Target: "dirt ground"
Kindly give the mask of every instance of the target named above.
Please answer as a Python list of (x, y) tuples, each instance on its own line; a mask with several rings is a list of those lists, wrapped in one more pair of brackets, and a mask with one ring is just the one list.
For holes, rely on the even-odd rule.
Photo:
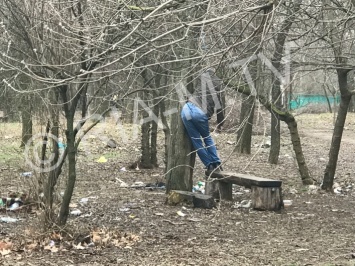
[[(161, 168), (149, 170), (129, 169), (129, 165), (139, 157), (139, 140), (129, 126), (113, 131), (109, 122), (92, 132), (80, 149), (78, 161), (78, 179), (70, 210), (80, 209), (81, 216), (70, 215), (67, 227), (60, 235), (42, 230), (40, 210), (34, 207), (30, 210), (13, 213), (7, 212), (0, 215), (20, 219), (15, 223), (0, 223), (0, 265), (192, 265), (355, 265), (355, 241), (354, 237), (355, 195), (354, 184), (355, 116), (350, 114), (347, 120), (336, 175), (337, 194), (326, 194), (318, 189), (327, 161), (333, 126), (333, 116), (329, 114), (297, 115), (303, 150), (312, 176), (318, 183), (313, 187), (305, 187), (301, 184), (287, 128), (283, 124), (282, 135), (282, 148), (278, 165), (271, 165), (267, 163), (269, 149), (260, 147), (269, 138), (261, 135), (253, 136), (253, 153), (247, 156), (233, 153), (234, 133), (224, 132), (214, 136), (226, 170), (283, 180), (283, 198), (293, 201), (291, 206), (284, 209), (279, 213), (257, 211), (239, 206), (241, 201), (250, 199), (250, 191), (241, 187), (234, 187), (234, 202), (219, 202), (217, 209), (209, 210), (178, 206), (174, 207), (165, 205), (165, 191), (161, 189), (125, 188), (123, 184), (131, 185), (139, 181), (145, 184), (164, 180), (162, 153), (159, 158)], [(31, 171), (24, 163), (22, 151), (18, 148), (20, 131), (17, 124), (0, 124), (0, 196), (7, 196), (10, 191), (33, 191), (35, 177), (21, 177), (21, 173)], [(106, 148), (99, 139), (104, 134), (117, 140), (119, 146), (115, 149)], [(197, 162), (194, 182), (203, 181), (202, 164)], [(12, 243), (11, 252), (1, 251), (1, 243)], [(108, 161), (104, 163), (96, 162), (101, 155)], [(121, 140), (123, 129), (129, 137)], [(163, 141), (159, 141), (159, 150), (163, 151)], [(177, 215), (180, 210), (186, 216)], [(62, 176), (61, 188), (65, 182)], [(87, 202), (81, 202), (83, 198), (87, 198)], [(59, 187), (58, 199), (61, 191)]]

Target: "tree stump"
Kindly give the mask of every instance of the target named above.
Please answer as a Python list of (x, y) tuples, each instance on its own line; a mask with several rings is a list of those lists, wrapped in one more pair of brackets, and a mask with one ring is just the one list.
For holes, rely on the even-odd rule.
[(219, 200), (219, 199), (223, 200), (227, 200), (229, 201), (233, 200), (232, 193), (232, 184), (230, 183), (222, 182), (217, 179), (211, 179), (211, 178), (206, 180), (205, 189), (205, 194), (211, 196), (215, 199)]
[(170, 191), (167, 197), (166, 202), (168, 205), (176, 205), (185, 203), (189, 205), (193, 205), (196, 208), (203, 208), (210, 209), (214, 207), (215, 207), (215, 202), (212, 196), (195, 193), (186, 191), (185, 191), (174, 190)]
[(283, 205), (282, 194), (281, 187), (261, 187), (253, 186), (251, 187), (252, 205), (251, 203), (252, 208), (258, 210), (262, 210), (277, 211), (281, 209)]

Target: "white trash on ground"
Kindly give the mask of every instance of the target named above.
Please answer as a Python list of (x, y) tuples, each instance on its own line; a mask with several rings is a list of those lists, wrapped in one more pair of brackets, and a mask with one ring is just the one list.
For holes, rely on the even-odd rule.
[(9, 217), (0, 217), (0, 221), (6, 223), (13, 223), (18, 221), (18, 219)]

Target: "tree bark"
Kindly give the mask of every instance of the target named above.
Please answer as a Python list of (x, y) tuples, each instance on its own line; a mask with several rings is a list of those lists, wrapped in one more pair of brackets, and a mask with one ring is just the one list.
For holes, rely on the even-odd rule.
[[(283, 52), (287, 35), (296, 17), (296, 15), (300, 8), (302, 0), (294, 0), (294, 6), (283, 23), (279, 32), (276, 37), (275, 44), (275, 51), (272, 59), (272, 63), (278, 73), (282, 73), (281, 65), (281, 61), (283, 56)], [(280, 123), (278, 119), (278, 116), (271, 112), (271, 145), (269, 157), (269, 163), (277, 165), (280, 151)], [(280, 110), (282, 106), (281, 99), (281, 83), (279, 78), (275, 76), (272, 87), (272, 102), (275, 107)], [(287, 75), (291, 73), (285, 73)]]
[(165, 114), (166, 106), (166, 102), (163, 100), (161, 100), (159, 104), (160, 111), (162, 123), (163, 124), (164, 140), (164, 156), (165, 172), (167, 172), (167, 166), (169, 149), (168, 147), (169, 145), (170, 129), (166, 116), (163, 114)]
[(196, 153), (192, 151), (192, 145), (190, 139), (187, 134), (181, 118), (180, 116), (181, 106), (179, 102), (177, 102), (176, 107), (178, 111), (171, 116), (170, 132), (173, 132), (169, 137), (168, 153), (167, 168), (166, 179), (167, 177), (167, 194), (172, 190), (176, 190), (191, 191), (192, 189), (193, 183), (192, 179), (193, 175), (193, 170), (195, 162)]
[[(280, 122), (277, 117), (272, 111), (271, 113), (271, 145), (270, 149), (269, 158), (268, 160), (270, 164), (277, 164), (278, 162), (280, 150)], [(280, 84), (279, 80), (275, 77), (274, 82), (274, 83), (272, 87), (272, 101), (276, 108), (281, 109), (281, 95)], [(281, 68), (275, 68), (279, 70)]]
[(21, 111), (22, 119), (22, 128), (21, 143), (20, 147), (24, 147), (27, 143), (32, 137), (33, 135), (33, 130), (32, 132), (33, 127), (32, 116), (32, 105), (30, 97), (30, 96), (25, 95), (26, 99), (22, 101), (22, 113)]
[(255, 97), (250, 95), (251, 96), (247, 96), (243, 95), (243, 101), (241, 109), (240, 118), (240, 124), (237, 133), (237, 140), (236, 151), (240, 153), (250, 154), (251, 153), (251, 149), (252, 133), (254, 116), (255, 104)]
[(59, 98), (59, 94), (56, 90), (53, 94), (53, 105), (50, 110), (51, 114), (51, 134), (56, 138), (51, 138), (52, 146), (52, 154), (54, 154), (50, 167), (53, 168), (48, 174), (47, 181), (43, 184), (45, 184), (44, 191), (45, 206), (46, 206), (45, 212), (46, 224), (50, 225), (53, 220), (53, 210), (52, 210), (54, 198), (54, 193), (55, 187), (57, 183), (58, 177), (57, 173), (59, 173), (57, 170), (59, 159), (60, 161), (59, 150), (57, 140), (59, 136), (59, 110), (57, 107)]
[[(151, 164), (151, 160), (150, 146), (150, 125), (151, 123), (146, 122), (141, 125), (141, 156), (140, 167), (143, 168), (148, 169), (152, 168)], [(144, 109), (143, 112), (143, 119), (147, 118), (149, 116), (147, 112)]]
[(347, 78), (348, 70), (338, 69), (337, 71), (339, 86), (341, 94), (341, 99), (336, 120), (333, 132), (333, 135), (329, 155), (329, 160), (326, 167), (324, 175), (323, 182), (321, 188), (327, 191), (332, 191), (333, 183), (337, 165), (338, 157), (340, 149), (342, 136), (347, 115), (352, 95), (348, 90), (348, 83)]
[(75, 134), (73, 125), (74, 121), (74, 113), (71, 113), (70, 116), (66, 117), (67, 123), (67, 129), (66, 134), (68, 154), (67, 156), (68, 160), (68, 173), (69, 173), (67, 185), (64, 194), (63, 199), (60, 210), (58, 220), (59, 225), (65, 225), (69, 214), (69, 206), (75, 186), (76, 178), (76, 155), (75, 138)]

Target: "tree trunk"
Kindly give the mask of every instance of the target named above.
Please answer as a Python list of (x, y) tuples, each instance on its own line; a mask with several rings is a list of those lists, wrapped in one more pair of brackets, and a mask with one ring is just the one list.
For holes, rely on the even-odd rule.
[(185, 130), (182, 120), (180, 116), (181, 107), (179, 101), (176, 105), (178, 112), (171, 115), (171, 122), (170, 131), (174, 134), (170, 134), (169, 141), (168, 149), (167, 172), (166, 176), (167, 180), (167, 194), (172, 190), (176, 190), (191, 191), (192, 189), (193, 183), (192, 179), (193, 175), (193, 170), (195, 162), (196, 153), (192, 151), (192, 145), (190, 140)]
[(67, 123), (67, 129), (66, 134), (67, 142), (68, 156), (67, 154), (68, 160), (68, 173), (69, 173), (67, 185), (64, 194), (63, 199), (60, 210), (58, 221), (59, 225), (65, 225), (69, 214), (69, 205), (71, 200), (75, 185), (76, 179), (76, 156), (75, 137), (74, 126), (73, 128), (74, 120), (74, 111), (71, 111), (70, 117), (66, 117)]
[(48, 174), (48, 178), (46, 182), (45, 181), (44, 194), (45, 205), (46, 207), (45, 212), (46, 224), (50, 224), (53, 219), (53, 211), (52, 211), (54, 195), (54, 191), (58, 178), (57, 173), (58, 173), (57, 169), (59, 160), (60, 160), (59, 151), (57, 140), (59, 136), (59, 109), (57, 108), (58, 104), (59, 95), (57, 91), (53, 92), (54, 100), (50, 110), (51, 114), (51, 133), (54, 137), (51, 138), (52, 146), (52, 153), (54, 156), (51, 162), (50, 166), (52, 169)]
[(164, 100), (161, 100), (159, 104), (160, 111), (162, 123), (163, 124), (164, 140), (164, 156), (165, 172), (167, 172), (167, 166), (168, 156), (169, 148), (168, 150), (169, 143), (170, 129), (166, 116), (164, 115), (165, 113), (166, 108), (165, 106), (166, 104)]
[[(272, 164), (277, 164), (278, 162), (280, 150), (280, 122), (276, 115), (272, 113), (271, 114), (271, 144), (269, 156), (269, 163)], [(281, 98), (280, 83), (277, 78), (276, 80), (275, 78), (272, 93), (272, 101), (276, 108), (281, 109)]]
[(26, 100), (23, 100), (22, 104), (22, 108), (23, 108), (21, 113), (22, 117), (22, 132), (21, 143), (20, 147), (24, 147), (27, 143), (32, 137), (33, 133), (32, 128), (33, 128), (32, 115), (32, 105), (31, 101), (30, 96), (23, 96), (26, 97)]
[[(306, 162), (303, 154), (300, 137), (299, 137), (297, 125), (296, 121), (292, 114), (287, 111), (286, 112), (279, 110), (272, 104), (270, 102), (267, 98), (261, 95), (257, 95), (257, 98), (260, 102), (268, 111), (276, 116), (278, 120), (283, 121), (287, 124), (290, 131), (291, 139), (294, 151), (296, 155), (296, 159), (299, 167), (299, 171), (301, 175), (302, 183), (306, 185), (314, 182), (310, 176)], [(246, 87), (241, 87), (234, 85), (229, 81), (229, 85), (239, 92), (247, 95), (251, 95), (251, 91)]]
[(289, 116), (286, 120), (289, 130), (293, 147), (293, 149), (295, 153), (299, 171), (301, 176), (303, 186), (304, 185), (309, 185), (314, 183), (314, 182), (309, 173), (308, 167), (307, 167), (302, 148), (297, 126), (297, 123), (293, 116)]
[[(151, 153), (150, 157), (151, 165), (158, 168), (157, 149), (158, 126), (158, 121), (154, 120), (152, 121), (151, 130)], [(158, 72), (162, 70), (159, 66), (155, 74), (155, 81), (154, 83), (155, 89), (153, 92), (153, 108), (152, 110), (155, 117), (159, 118), (159, 114), (160, 108), (159, 104), (161, 100), (159, 91), (162, 75)], [(160, 115), (163, 116), (163, 114)]]
[(331, 191), (333, 186), (335, 172), (336, 172), (338, 157), (340, 149), (342, 136), (349, 106), (352, 96), (347, 88), (348, 84), (347, 83), (347, 70), (337, 69), (338, 78), (339, 86), (341, 94), (341, 99), (335, 124), (333, 134), (329, 155), (329, 160), (325, 170), (324, 177), (322, 185), (322, 189), (329, 191)]
[(240, 124), (237, 133), (237, 142), (236, 151), (239, 153), (251, 154), (251, 149), (252, 133), (254, 116), (255, 104), (255, 97), (251, 96), (247, 96), (243, 95), (243, 101), (241, 109), (240, 118)]
[[(296, 15), (300, 8), (302, 0), (293, 0), (294, 4), (293, 9), (291, 9), (286, 19), (283, 23), (279, 32), (276, 37), (275, 44), (275, 51), (272, 59), (272, 63), (278, 73), (282, 73), (281, 65), (281, 61), (283, 56), (283, 52), (287, 35), (295, 19)], [(269, 163), (277, 165), (280, 151), (280, 123), (277, 115), (272, 113), (271, 118), (271, 145), (269, 157)], [(278, 77), (274, 76), (274, 80), (272, 88), (272, 102), (275, 107), (280, 111), (282, 106), (281, 97), (281, 82)], [(285, 75), (289, 75), (291, 73), (284, 73)]]
[[(141, 156), (140, 167), (143, 168), (148, 169), (152, 168), (150, 157), (151, 156), (150, 149), (150, 122), (144, 122), (141, 126)], [(149, 116), (147, 112), (143, 109), (143, 120)]]

